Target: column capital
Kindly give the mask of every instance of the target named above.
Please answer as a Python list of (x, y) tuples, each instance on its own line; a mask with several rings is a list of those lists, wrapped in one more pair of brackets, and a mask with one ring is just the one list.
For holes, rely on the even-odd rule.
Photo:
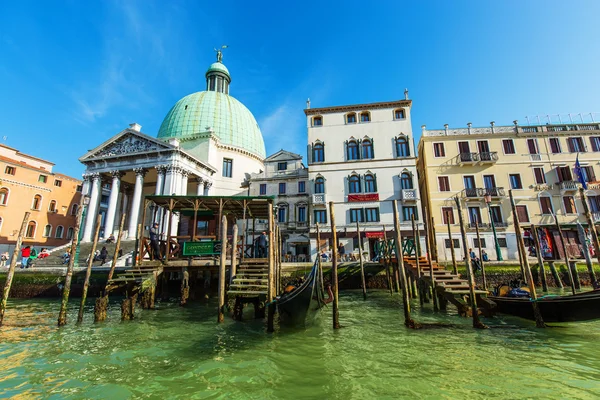
[(164, 164), (163, 165), (159, 165), (155, 166), (155, 170), (156, 169), (158, 174), (165, 174), (168, 168), (168, 165)]
[(205, 188), (209, 189), (213, 184), (211, 181), (206, 180), (205, 182), (204, 180), (204, 184)]
[(185, 169), (181, 168), (181, 173), (183, 177), (188, 177), (191, 173), (190, 171)]
[(181, 167), (173, 165), (168, 165), (167, 167), (167, 171), (173, 173), (180, 173), (184, 170)]
[(120, 178), (125, 175), (125, 172), (123, 171), (117, 170), (113, 170), (109, 172), (109, 173), (112, 178)]
[(134, 168), (133, 171), (136, 175), (137, 176), (139, 176), (144, 177), (148, 170), (144, 168)]
[(194, 181), (198, 184), (200, 185), (204, 183), (205, 180), (201, 177), (197, 176), (198, 177), (195, 177)]
[(89, 180), (89, 181), (93, 180), (97, 180), (100, 179), (100, 173), (96, 172), (92, 173), (87, 173), (83, 174), (84, 181), (85, 180)]

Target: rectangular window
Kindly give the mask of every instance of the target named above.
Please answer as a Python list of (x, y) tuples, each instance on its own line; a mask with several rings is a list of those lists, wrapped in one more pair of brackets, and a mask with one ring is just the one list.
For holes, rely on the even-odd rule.
[(539, 154), (539, 150), (537, 144), (537, 140), (535, 139), (527, 139), (527, 143), (529, 152), (529, 154)]
[(265, 184), (260, 184), (259, 189), (260, 187), (259, 191), (259, 195), (266, 195), (267, 191), (267, 185)]
[(454, 218), (453, 208), (451, 207), (442, 207), (442, 219), (444, 224), (447, 225), (448, 223), (453, 224), (455, 223)]
[(588, 200), (590, 205), (590, 211), (593, 212), (600, 212), (600, 196), (588, 196)]
[(411, 221), (414, 214), (414, 220), (418, 220), (417, 210), (417, 206), (404, 206), (402, 207), (403, 217), (403, 221)]
[(232, 177), (232, 166), (233, 160), (228, 158), (224, 158), (223, 161), (223, 171), (222, 175), (225, 177)]
[(592, 136), (594, 137), (590, 137), (590, 140), (592, 151), (596, 152), (600, 152), (600, 137), (598, 136)]
[(553, 213), (553, 210), (551, 197), (546, 196), (542, 196), (540, 197), (540, 201), (541, 213), (544, 215), (549, 215)]
[(278, 162), (277, 169), (278, 171), (282, 171), (287, 170), (287, 162)]
[(304, 206), (299, 206), (297, 210), (297, 222), (306, 222), (306, 207)]
[(365, 210), (365, 214), (366, 222), (378, 222), (379, 220), (379, 209), (377, 208), (366, 208)]
[(521, 189), (523, 188), (520, 176), (520, 174), (511, 174), (510, 173), (509, 178), (511, 189)]
[(481, 224), (481, 217), (480, 208), (478, 207), (468, 207), (469, 221), (472, 224)]
[(314, 222), (317, 223), (326, 224), (327, 222), (327, 214), (325, 210), (315, 210), (314, 213)]
[(356, 223), (357, 222), (364, 222), (363, 213), (363, 209), (350, 209), (350, 222)]
[(38, 180), (38, 182), (43, 183), (47, 183), (47, 176), (45, 175), (39, 175)]
[(558, 154), (561, 153), (561, 147), (559, 138), (551, 138), (549, 139), (551, 152), (554, 154)]
[(503, 248), (507, 248), (507, 243), (506, 238), (499, 238), (497, 239), (499, 246), (499, 247)]
[(586, 151), (583, 140), (581, 137), (568, 137), (567, 140), (569, 150), (571, 153), (586, 152)]
[(484, 248), (486, 247), (486, 243), (484, 238), (480, 238), (480, 244), (479, 241), (478, 242), (477, 238), (473, 238), (473, 247), (476, 248)]
[(464, 185), (465, 189), (475, 189), (475, 181), (474, 176), (465, 176), (463, 177)]
[(58, 179), (54, 181), (54, 186), (59, 187), (63, 186), (62, 185), (62, 180), (58, 180)]
[(11, 175), (15, 175), (16, 171), (16, 168), (11, 166), (6, 166), (5, 171), (6, 174)]
[(434, 153), (435, 157), (445, 157), (445, 152), (444, 143), (434, 143), (433, 145), (434, 149)]
[[(454, 239), (452, 240), (454, 248), (460, 248), (460, 243), (459, 239)], [(451, 244), (450, 239), (445, 239), (445, 248), (451, 248)]]
[(487, 140), (482, 140), (484, 141), (477, 141), (477, 146), (479, 154), (480, 153), (488, 153), (490, 152), (489, 145)]
[(298, 193), (305, 193), (306, 191), (306, 182), (304, 181), (299, 181), (298, 184)]
[(285, 207), (281, 207), (277, 209), (277, 214), (278, 222), (282, 223), (286, 222), (286, 209)]
[(546, 182), (544, 171), (543, 167), (534, 167), (533, 169), (535, 181), (536, 184), (545, 184)]
[(571, 172), (570, 167), (566, 166), (562, 167), (557, 167), (557, 173), (559, 182), (568, 181), (572, 181), (572, 176)]
[(592, 166), (582, 166), (581, 169), (582, 176), (585, 182), (595, 182), (596, 180), (595, 174)]
[(516, 208), (518, 221), (522, 223), (523, 222), (529, 222), (529, 218), (526, 206), (522, 205), (517, 205)]
[(496, 188), (496, 184), (494, 175), (483, 175), (484, 187), (487, 189), (491, 189)]
[(573, 195), (572, 196), (564, 196), (563, 198), (563, 202), (565, 209), (565, 213), (568, 214), (577, 214)]
[(76, 190), (77, 192), (81, 193), (83, 189), (83, 185), (77, 185)]
[(446, 192), (446, 191), (450, 191), (449, 178), (446, 176), (439, 176), (438, 179), (439, 191)]
[(279, 183), (279, 194), (286, 194), (286, 183)]
[(511, 139), (503, 139), (502, 141), (504, 152), (504, 154), (515, 154), (516, 152), (513, 140)]
[(492, 221), (495, 223), (501, 223), (503, 222), (502, 218), (501, 207), (499, 206), (490, 206), (491, 215), (492, 217)]

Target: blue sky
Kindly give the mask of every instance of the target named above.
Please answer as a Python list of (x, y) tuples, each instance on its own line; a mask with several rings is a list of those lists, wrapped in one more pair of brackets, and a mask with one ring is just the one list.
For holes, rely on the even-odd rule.
[(75, 1), (53, 2), (0, 1), (0, 140), (6, 136), (5, 144), (56, 163), (55, 170), (78, 177), (84, 171), (77, 158), (134, 122), (140, 123), (147, 134), (154, 136), (171, 106), (184, 95), (205, 89), (205, 71), (214, 58), (213, 47), (228, 44), (223, 60), (232, 74), (231, 94), (247, 105), (260, 123), (269, 155), (283, 147), (304, 155), (306, 146), (305, 100), (310, 96), (313, 107), (402, 99), (405, 86), (413, 99), (412, 124), (417, 137), (423, 123), (433, 130), (447, 123), (451, 126), (487, 126), (492, 119), (498, 124), (511, 124), (514, 118), (525, 124), (525, 116), (600, 112), (599, 46), (597, 25), (600, 8), (599, 1), (442, 1), (426, 2), (390, 1), (297, 2), (193, 1)]

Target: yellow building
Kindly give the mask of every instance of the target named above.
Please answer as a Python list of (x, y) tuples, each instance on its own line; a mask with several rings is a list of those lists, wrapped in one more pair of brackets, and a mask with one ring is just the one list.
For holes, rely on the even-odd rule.
[(31, 214), (24, 241), (25, 245), (35, 246), (38, 251), (43, 247), (51, 248), (65, 244), (72, 238), (76, 219), (77, 207), (79, 203), (82, 189), (81, 181), (68, 176), (51, 172), (54, 164), (48, 161), (22, 153), (15, 149), (4, 145), (0, 145), (0, 251), (3, 252), (14, 248), (25, 212), (30, 210)]
[[(541, 237), (544, 256), (548, 258), (562, 258), (564, 254), (554, 223), (553, 212), (564, 227), (568, 253), (574, 257), (583, 257), (581, 242), (578, 233), (577, 222), (587, 227), (578, 190), (580, 186), (574, 164), (578, 156), (583, 177), (589, 184), (586, 192), (593, 217), (596, 221), (600, 219), (600, 190), (595, 173), (600, 173), (600, 127), (598, 123), (522, 126), (516, 121), (514, 126), (496, 126), (492, 122), (490, 127), (474, 128), (469, 123), (467, 128), (431, 130), (422, 125), (422, 136), (418, 146), (418, 159), (419, 183), (424, 207), (428, 207), (433, 222), (428, 229), (436, 241), (439, 260), (451, 260), (447, 225), (449, 221), (458, 261), (463, 257), (457, 208), (454, 198), (458, 197), (467, 230), (467, 245), (478, 253), (474, 223), (479, 223), (483, 247), (492, 261), (497, 259), (492, 223), (493, 221), (500, 250), (504, 260), (519, 259), (508, 190), (512, 188), (520, 223), (524, 226), (534, 224), (543, 228)], [(523, 234), (528, 242), (529, 230)], [(483, 197), (489, 195), (487, 204)]]

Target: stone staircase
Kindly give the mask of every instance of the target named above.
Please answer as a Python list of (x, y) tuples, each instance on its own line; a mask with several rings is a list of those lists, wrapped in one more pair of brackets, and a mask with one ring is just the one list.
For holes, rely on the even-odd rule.
[[(37, 259), (35, 263), (35, 267), (47, 267), (62, 266), (62, 261), (64, 251), (53, 251), (48, 257), (41, 259)], [(79, 267), (87, 267), (86, 260), (92, 249), (92, 243), (80, 243), (79, 263)], [(108, 254), (107, 263), (111, 261), (113, 257), (116, 245), (115, 243), (109, 243), (99, 242), (97, 245), (97, 250), (101, 250), (103, 246), (107, 248)], [(134, 251), (135, 245), (135, 240), (121, 240), (121, 248), (123, 256)], [(100, 261), (95, 261), (93, 265), (98, 266), (100, 265)], [(39, 251), (42, 247), (35, 247)], [(70, 250), (70, 247), (66, 248)]]
[(131, 283), (140, 284), (149, 279), (154, 278), (155, 280), (162, 274), (163, 270), (162, 265), (138, 265), (140, 266), (133, 267), (123, 272), (118, 274), (113, 278), (107, 282), (107, 287), (109, 291), (120, 286), (127, 285)]
[(269, 268), (267, 259), (245, 259), (237, 268), (236, 275), (234, 276), (227, 292), (228, 296), (233, 296), (256, 297), (263, 295), (267, 296), (268, 288), (268, 276)]

